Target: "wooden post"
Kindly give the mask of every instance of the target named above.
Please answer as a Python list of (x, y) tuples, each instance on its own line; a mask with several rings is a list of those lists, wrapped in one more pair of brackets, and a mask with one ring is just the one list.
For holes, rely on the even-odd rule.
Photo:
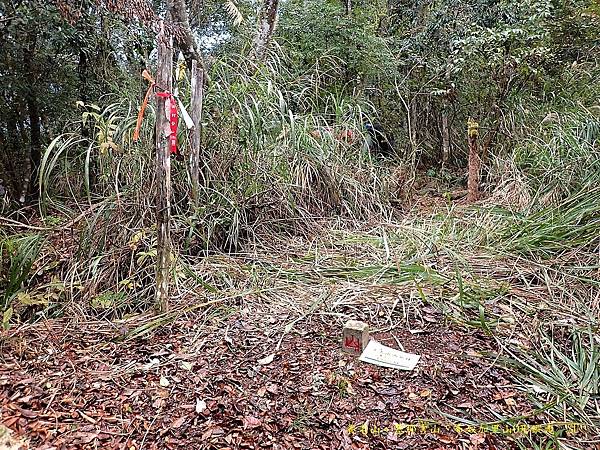
[(189, 164), (191, 184), (191, 197), (196, 207), (199, 194), (199, 176), (201, 136), (202, 118), (203, 98), (204, 70), (198, 67), (197, 61), (193, 59), (192, 64), (191, 89), (191, 117), (194, 123), (190, 139), (191, 145)]
[[(169, 136), (171, 131), (166, 109), (166, 98), (157, 96), (156, 127), (155, 131), (156, 139), (156, 182), (157, 188), (156, 197), (157, 243), (156, 289), (155, 306), (157, 312), (162, 313), (168, 311), (169, 295), (169, 277), (171, 265), (170, 218), (170, 200), (171, 192)], [(168, 43), (164, 31), (162, 24), (157, 40), (158, 54), (157, 53), (158, 65), (156, 83), (158, 88), (172, 92), (172, 77), (173, 51), (172, 38)]]
[(471, 119), (468, 120), (468, 138), (469, 148), (468, 171), (468, 194), (467, 201), (472, 202), (477, 201), (479, 197), (479, 191), (480, 175), (481, 161), (478, 148), (479, 124)]

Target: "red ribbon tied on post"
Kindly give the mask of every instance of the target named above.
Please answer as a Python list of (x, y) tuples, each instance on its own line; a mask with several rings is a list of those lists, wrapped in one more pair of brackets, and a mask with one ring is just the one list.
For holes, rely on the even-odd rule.
[[(177, 133), (179, 117), (178, 116), (177, 102), (173, 94), (167, 91), (162, 92), (156, 92), (157, 97), (169, 99), (170, 107), (169, 115), (170, 131), (169, 141), (170, 145), (170, 154), (180, 160), (184, 159), (177, 149)], [(133, 138), (134, 142), (139, 139), (139, 134), (145, 110), (147, 106), (151, 92), (153, 91), (156, 85), (155, 81), (145, 68), (142, 75), (150, 84), (139, 112)]]
[(176, 100), (170, 92), (166, 91), (164, 92), (157, 92), (156, 96), (163, 98), (168, 98), (170, 105), (170, 115), (169, 113), (170, 121), (170, 130), (171, 132), (169, 137), (170, 143), (170, 152), (172, 156), (175, 156), (179, 159), (181, 156), (177, 149), (177, 138), (178, 120), (179, 122), (177, 104)]

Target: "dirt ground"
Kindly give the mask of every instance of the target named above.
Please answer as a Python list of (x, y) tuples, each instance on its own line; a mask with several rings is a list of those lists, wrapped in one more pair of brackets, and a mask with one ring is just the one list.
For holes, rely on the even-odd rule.
[[(488, 351), (494, 351), (493, 341), (480, 331), (467, 330), (445, 321), (441, 315), (432, 310), (424, 327), (414, 334), (402, 328), (372, 332), (372, 337), (386, 345), (422, 355), (415, 371), (409, 372), (372, 366), (340, 352), (342, 320), (325, 316), (308, 316), (286, 333), (270, 333), (266, 323), (279, 330), (283, 324), (271, 316), (256, 320), (256, 312), (244, 308), (211, 323), (204, 313), (200, 322), (191, 312), (144, 338), (122, 340), (123, 332), (106, 322), (80, 323), (53, 320), (3, 333), (0, 373), (1, 422), (27, 440), (32, 449), (228, 449), (261, 448), (284, 449), (505, 449), (532, 446), (523, 437), (543, 438), (546, 426), (531, 408), (524, 394), (511, 385), (510, 375), (482, 356)], [(525, 417), (520, 426), (493, 425), (500, 417)], [(221, 314), (225, 305), (209, 306)]]

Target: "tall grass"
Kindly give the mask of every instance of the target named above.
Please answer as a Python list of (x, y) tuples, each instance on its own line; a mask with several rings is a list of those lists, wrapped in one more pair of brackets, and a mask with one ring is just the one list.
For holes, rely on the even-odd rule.
[(563, 253), (575, 250), (584, 253), (595, 253), (600, 243), (600, 186), (586, 188), (578, 192), (571, 193), (558, 204), (551, 205), (528, 214), (505, 215), (505, 224), (500, 228), (497, 238), (492, 241), (492, 245), (509, 253), (518, 253), (549, 258), (559, 256)]
[[(289, 234), (308, 232), (321, 218), (341, 216), (353, 219), (384, 218), (390, 216), (389, 193), (394, 184), (392, 171), (378, 167), (378, 161), (365, 151), (362, 125), (373, 109), (370, 105), (323, 92), (320, 86), (323, 75), (316, 68), (301, 79), (291, 79), (282, 62), (270, 62), (257, 69), (238, 56), (213, 63), (206, 98), (202, 128), (202, 166), (200, 198), (195, 204), (189, 200), (189, 183), (186, 164), (172, 163), (173, 197), (172, 208), (174, 253), (182, 257), (224, 250), (236, 251), (262, 228)], [(74, 130), (94, 129), (92, 136), (75, 131), (56, 137), (44, 154), (40, 172), (41, 208), (42, 214), (82, 215), (78, 248), (65, 276), (79, 288), (70, 290), (73, 296), (104, 300), (93, 304), (111, 304), (110, 300), (124, 295), (135, 299), (128, 303), (142, 305), (153, 275), (153, 258), (148, 256), (154, 251), (152, 197), (154, 177), (152, 128), (154, 111), (151, 107), (146, 115), (141, 142), (133, 143), (131, 139), (136, 111), (133, 101), (120, 100), (103, 106), (83, 105), (82, 120), (72, 126)], [(188, 151), (189, 133), (181, 126), (178, 139), (184, 154)], [(335, 137), (344, 130), (351, 130), (355, 138), (352, 143)], [(189, 101), (189, 85), (179, 82), (184, 103)]]
[(2, 314), (2, 327), (7, 328), (14, 311), (13, 304), (19, 292), (24, 288), (26, 283), (30, 278), (33, 266), (38, 256), (43, 240), (42, 236), (36, 234), (14, 235), (10, 236), (0, 231), (0, 311)]
[(532, 136), (515, 149), (514, 156), (517, 167), (527, 176), (528, 186), (534, 200), (539, 200), (543, 204), (558, 202), (573, 192), (579, 191), (590, 186), (596, 186), (600, 178), (600, 111), (594, 113), (582, 106), (564, 113), (549, 113)]
[(503, 357), (499, 360), (508, 367), (514, 370), (519, 378), (531, 392), (531, 398), (537, 407), (545, 409), (557, 420), (564, 420), (566, 415), (571, 420), (593, 426), (597, 426), (597, 422), (600, 417), (600, 410), (597, 404), (597, 399), (600, 394), (600, 344), (593, 328), (565, 330), (558, 328), (546, 334), (542, 333), (537, 337), (533, 347), (526, 351), (507, 348), (508, 358)]

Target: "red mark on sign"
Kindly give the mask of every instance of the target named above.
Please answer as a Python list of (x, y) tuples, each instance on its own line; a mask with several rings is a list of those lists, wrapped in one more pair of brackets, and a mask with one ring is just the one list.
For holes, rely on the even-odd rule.
[(357, 337), (355, 336), (345, 336), (344, 347), (352, 349), (358, 352), (360, 351), (360, 343)]

